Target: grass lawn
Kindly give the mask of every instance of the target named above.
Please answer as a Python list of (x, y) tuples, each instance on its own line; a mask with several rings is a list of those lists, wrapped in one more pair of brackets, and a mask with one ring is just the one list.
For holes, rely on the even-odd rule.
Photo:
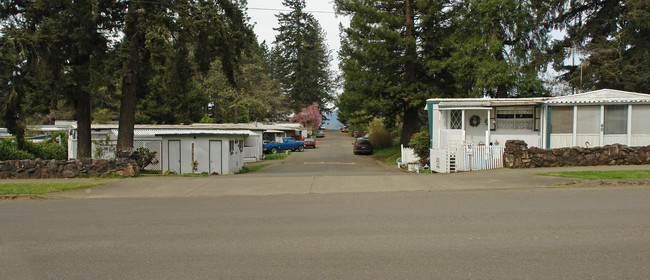
[(187, 177), (201, 177), (214, 176), (218, 176), (217, 174), (213, 175), (206, 172), (202, 172), (204, 173), (195, 173), (175, 174), (168, 174), (168, 175), (160, 173), (140, 173), (139, 177), (151, 177), (168, 176)]
[(55, 192), (65, 191), (69, 190), (89, 188), (106, 184), (104, 183), (85, 183), (72, 182), (68, 183), (4, 183), (0, 184), (0, 195), (40, 194)]
[(397, 164), (396, 160), (401, 157), (401, 152), (399, 144), (398, 144), (391, 147), (383, 149), (377, 149), (373, 151), (373, 156), (377, 158), (383, 162), (388, 165), (397, 165)]
[(557, 172), (537, 173), (537, 175), (557, 176), (560, 177), (576, 178), (593, 180), (616, 179), (633, 179), (650, 178), (650, 170), (622, 170), (620, 171), (575, 171)]
[(242, 174), (255, 171), (271, 165), (270, 163), (268, 164), (251, 165), (247, 165), (243, 166), (241, 171), (236, 174)]
[(264, 160), (280, 160), (284, 159), (290, 155), (292, 154), (290, 153), (279, 153), (277, 154), (266, 154), (264, 158)]

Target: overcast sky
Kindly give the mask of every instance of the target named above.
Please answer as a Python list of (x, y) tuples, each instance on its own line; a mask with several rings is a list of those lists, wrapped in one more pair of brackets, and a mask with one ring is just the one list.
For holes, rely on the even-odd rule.
[[(334, 10), (334, 4), (332, 0), (306, 0), (306, 6), (305, 11), (311, 13), (317, 20), (326, 34), (326, 43), (331, 51), (332, 64), (331, 69), (338, 70), (338, 50), (340, 46), (339, 33), (339, 23), (343, 23), (346, 28), (349, 24), (349, 19), (345, 17), (335, 15)], [(254, 26), (254, 30), (258, 38), (259, 42), (265, 41), (269, 47), (275, 39), (276, 32), (272, 29), (278, 27), (278, 22), (275, 15), (281, 12), (287, 12), (291, 11), (282, 5), (282, 0), (248, 0), (248, 14), (251, 19), (250, 21)]]

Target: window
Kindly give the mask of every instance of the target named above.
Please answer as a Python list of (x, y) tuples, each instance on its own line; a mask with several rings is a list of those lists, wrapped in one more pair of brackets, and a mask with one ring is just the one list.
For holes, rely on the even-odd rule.
[(605, 121), (604, 134), (627, 134), (627, 105), (612, 105), (610, 106), (605, 106)]
[(578, 110), (577, 121), (577, 134), (600, 134), (600, 120), (601, 122), (600, 113), (600, 106), (577, 106)]
[(496, 130), (497, 121), (496, 123), (496, 109), (494, 108), (492, 108), (490, 112), (490, 118), (489, 123), (491, 132)]
[(526, 130), (534, 130), (534, 121), (535, 111), (533, 107), (524, 107), (520, 108), (512, 107), (506, 107), (502, 108), (496, 108), (496, 128), (499, 129)]
[(453, 129), (462, 129), (462, 111), (460, 110), (453, 110), (451, 111), (450, 112), (450, 128)]
[(534, 107), (534, 126), (533, 130), (535, 131), (539, 131), (540, 129), (541, 111), (542, 109), (539, 107)]
[(557, 106), (555, 107), (551, 107), (551, 133), (573, 133), (573, 106)]
[(637, 134), (650, 134), (650, 125), (647, 125), (647, 120), (650, 120), (650, 105), (633, 105), (632, 114), (632, 133)]
[(234, 151), (235, 146), (235, 142), (234, 140), (230, 140), (229, 143), (229, 152), (232, 154)]

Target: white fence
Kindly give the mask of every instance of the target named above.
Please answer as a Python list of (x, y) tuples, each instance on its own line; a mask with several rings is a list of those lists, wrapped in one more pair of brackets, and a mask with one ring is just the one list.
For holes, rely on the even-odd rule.
[(448, 173), (452, 172), (451, 167), (449, 161), (450, 160), (449, 151), (446, 149), (430, 149), (430, 167), (432, 171), (439, 173)]
[[(162, 155), (162, 140), (134, 140), (134, 150), (140, 147), (144, 147), (148, 149), (152, 152), (156, 152), (155, 159), (159, 161), (153, 165), (153, 163), (145, 167), (146, 170), (162, 170), (162, 165), (161, 161)], [(115, 158), (115, 151), (117, 144), (117, 140), (112, 140), (107, 143), (100, 143), (94, 140), (91, 144), (92, 155), (93, 159), (110, 159)], [(77, 140), (75, 139), (68, 139), (68, 158), (72, 159), (76, 158)]]
[(244, 146), (244, 161), (247, 162), (255, 162), (261, 160), (261, 154), (262, 156), (261, 147), (250, 147), (246, 146), (245, 148)]
[(432, 170), (439, 173), (448, 173), (462, 171), (467, 171), (503, 168), (503, 160), (504, 146), (498, 145), (487, 146), (481, 145), (477, 145), (470, 143), (463, 143), (458, 145), (451, 145), (446, 149), (430, 149), (431, 159), (430, 165)]
[(466, 144), (464, 154), (464, 170), (459, 170), (462, 171), (483, 170), (490, 169), (503, 168), (503, 158), (504, 146), (496, 145), (498, 146), (486, 146), (484, 145), (478, 146), (470, 144)]
[(401, 160), (402, 161), (398, 162), (398, 167), (405, 166), (409, 164), (410, 163), (419, 163), (420, 159), (415, 153), (413, 149), (408, 147), (404, 147), (404, 145), (401, 145)]

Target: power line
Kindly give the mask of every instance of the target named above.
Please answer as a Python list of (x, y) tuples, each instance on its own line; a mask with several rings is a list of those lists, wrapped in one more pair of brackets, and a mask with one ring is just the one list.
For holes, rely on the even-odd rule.
[[(290, 12), (294, 10), (287, 9), (269, 8), (263, 8), (249, 7), (246, 9), (251, 10), (272, 11), (285, 12)], [(309, 13), (321, 13), (332, 14), (336, 14), (335, 12), (331, 11), (313, 11), (305, 10), (302, 12)]]
[[(250, 7), (246, 7), (247, 10), (251, 10), (270, 11), (285, 12), (289, 12), (294, 11), (290, 9), (272, 8), (268, 8)], [(153, 0), (132, 0), (128, 2), (131, 2), (149, 4), (161, 4), (161, 2)], [(303, 12), (308, 13), (315, 13), (332, 14), (336, 14), (336, 12), (332, 11), (320, 11), (316, 10), (312, 11), (308, 10), (303, 10)]]

